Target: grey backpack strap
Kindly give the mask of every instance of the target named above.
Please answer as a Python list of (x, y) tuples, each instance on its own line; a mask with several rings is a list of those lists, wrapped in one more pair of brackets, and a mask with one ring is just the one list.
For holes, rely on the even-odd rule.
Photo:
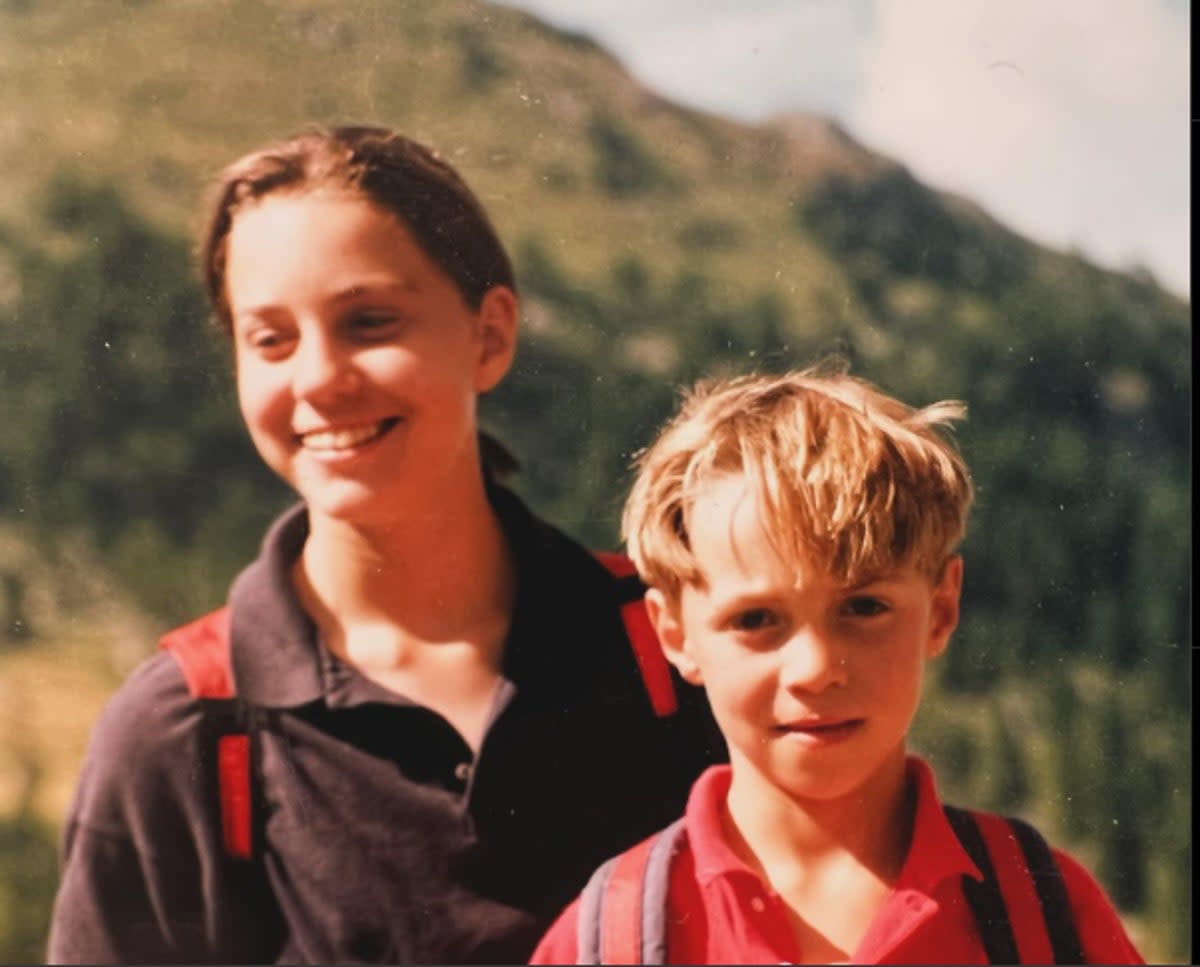
[(604, 893), (616, 861), (615, 857), (608, 860), (593, 873), (581, 894), (577, 922), (577, 965), (597, 965), (601, 963), (600, 957), (601, 911)]
[(667, 956), (667, 908), (672, 860), (685, 840), (685, 822), (681, 819), (628, 851), (607, 861), (592, 876), (581, 894), (577, 922), (577, 964), (625, 963), (630, 964), (664, 964)]
[(657, 835), (644, 871), (642, 898), (642, 964), (665, 964), (667, 956), (667, 929), (671, 863), (684, 843), (686, 835), (685, 820), (680, 818)]

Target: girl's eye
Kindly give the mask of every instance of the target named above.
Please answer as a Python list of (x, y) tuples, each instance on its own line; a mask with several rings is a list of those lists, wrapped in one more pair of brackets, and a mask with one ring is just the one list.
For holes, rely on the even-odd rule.
[(246, 342), (251, 349), (261, 355), (270, 357), (278, 354), (285, 349), (288, 337), (286, 333), (270, 327), (259, 327), (249, 332), (246, 337)]
[(730, 626), (735, 630), (741, 632), (758, 632), (775, 626), (778, 620), (775, 614), (766, 608), (754, 608), (735, 614), (730, 621)]
[(867, 595), (849, 597), (843, 604), (842, 609), (844, 615), (857, 618), (866, 618), (873, 617), (883, 614), (889, 610), (888, 605), (879, 598)]

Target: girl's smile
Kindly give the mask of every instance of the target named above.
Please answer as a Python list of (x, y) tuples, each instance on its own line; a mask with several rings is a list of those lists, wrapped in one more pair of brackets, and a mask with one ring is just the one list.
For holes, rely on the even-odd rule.
[(356, 455), (374, 442), (380, 439), (400, 423), (400, 419), (396, 417), (354, 425), (312, 430), (297, 434), (297, 439), (302, 447), (329, 460)]
[(515, 324), (515, 296), (502, 286), (488, 291), (477, 310), (469, 307), (455, 285), (421, 248), (398, 218), (354, 194), (326, 190), (270, 195), (240, 211), (229, 234), (225, 292), (233, 327), (239, 400), (251, 437), (265, 461), (300, 493), (313, 513), (356, 522), (379, 521), (413, 506), (425, 506), (478, 473), (476, 397), (499, 381), (511, 359), (511, 342), (502, 332)]

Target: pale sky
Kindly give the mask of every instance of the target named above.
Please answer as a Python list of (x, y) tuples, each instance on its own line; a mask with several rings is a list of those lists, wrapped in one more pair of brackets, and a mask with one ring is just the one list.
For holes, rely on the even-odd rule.
[(1018, 232), (1057, 249), (1075, 248), (1100, 265), (1124, 269), (1143, 264), (1169, 289), (1190, 299), (1190, 3), (1186, 0), (828, 0), (504, 0), (558, 25), (591, 34), (647, 86), (680, 103), (753, 122), (793, 109), (833, 115), (857, 140), (905, 164), (921, 181), (968, 196)]

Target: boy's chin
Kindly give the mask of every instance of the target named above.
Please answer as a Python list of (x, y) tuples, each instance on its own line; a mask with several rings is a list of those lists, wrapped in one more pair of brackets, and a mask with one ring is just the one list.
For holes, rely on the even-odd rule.
[(743, 789), (760, 799), (764, 796), (784, 798), (807, 810), (821, 810), (833, 807), (852, 809), (866, 800), (887, 797), (894, 787), (903, 785), (905, 752), (902, 747), (897, 753), (873, 768), (854, 768), (859, 763), (852, 763), (846, 768), (818, 765), (811, 768), (781, 767), (760, 767), (735, 757), (731, 759), (733, 770), (733, 787)]

